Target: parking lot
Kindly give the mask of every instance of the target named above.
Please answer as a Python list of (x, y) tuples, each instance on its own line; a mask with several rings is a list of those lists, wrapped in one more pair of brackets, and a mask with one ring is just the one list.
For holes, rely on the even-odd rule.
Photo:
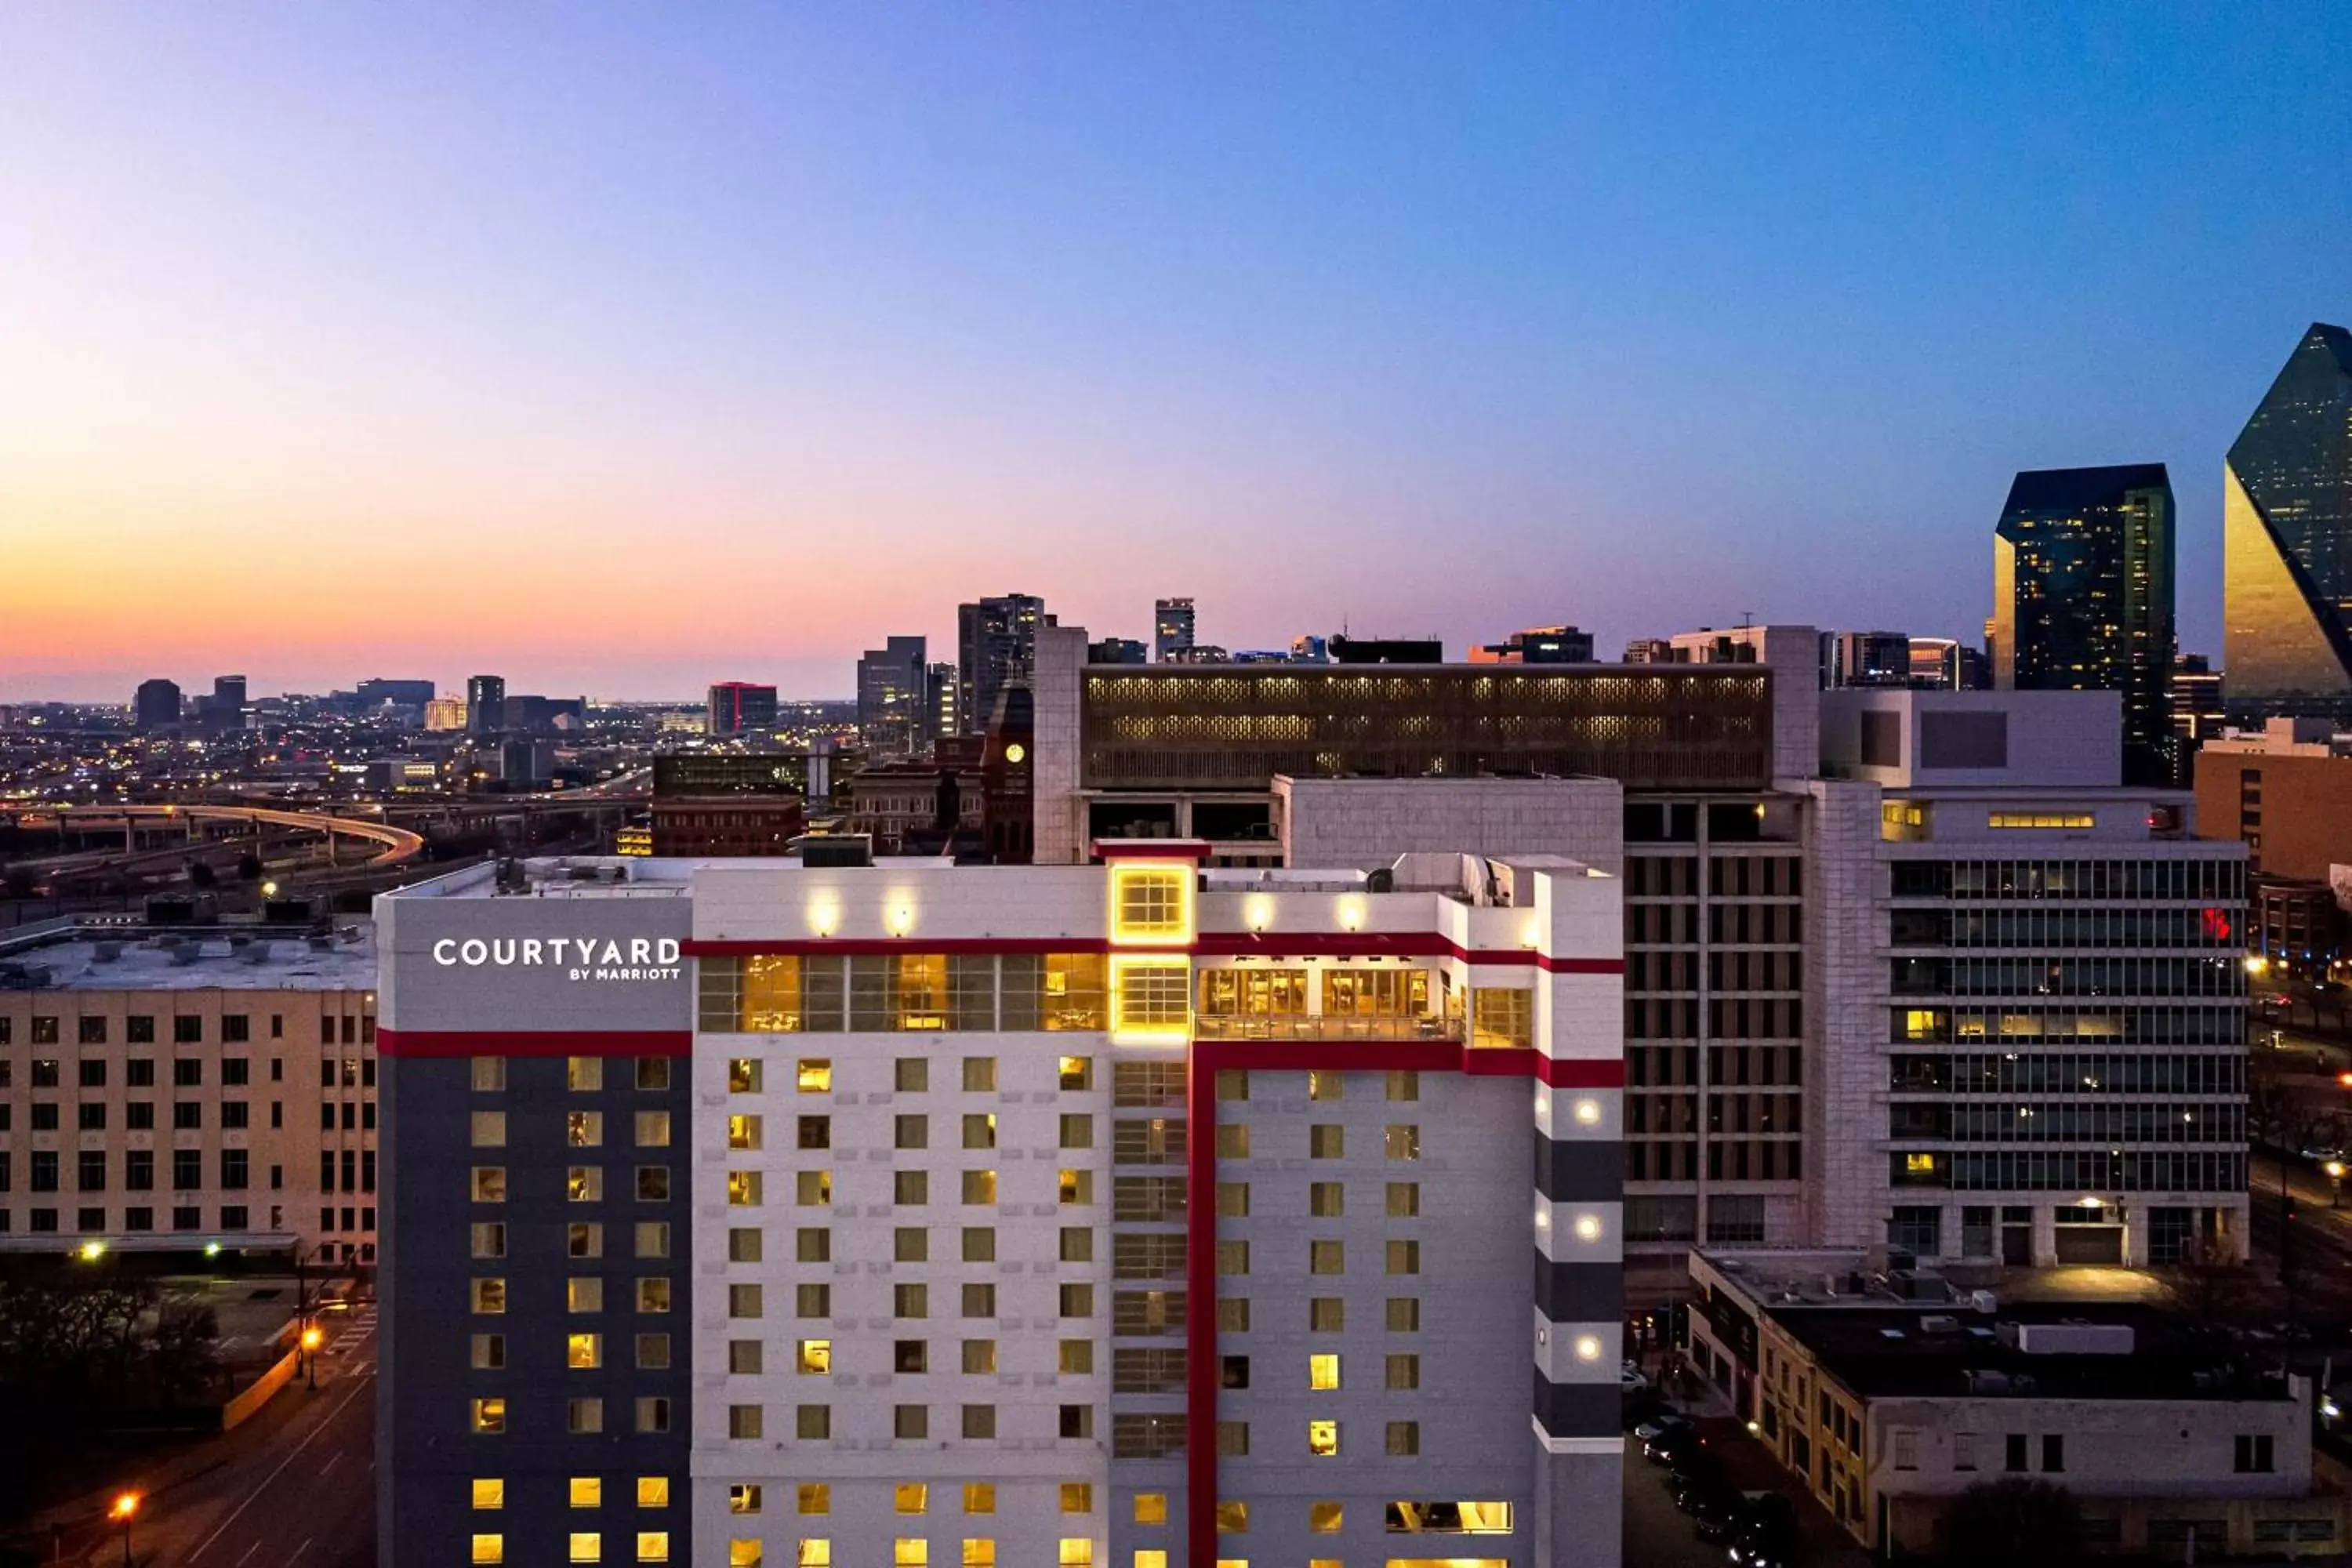
[[(1641, 1443), (1627, 1435), (1623, 1513), (1625, 1563), (1673, 1568), (1725, 1568), (1728, 1552), (1725, 1544), (1699, 1540), (1689, 1518), (1675, 1508), (1664, 1485), (1665, 1470), (1643, 1458)], [(1702, 1416), (1698, 1422), (1710, 1447), (1721, 1456), (1735, 1485), (1744, 1491), (1770, 1490), (1790, 1498), (1798, 1505), (1803, 1568), (1863, 1568), (1871, 1559), (1764, 1449), (1730, 1418)]]

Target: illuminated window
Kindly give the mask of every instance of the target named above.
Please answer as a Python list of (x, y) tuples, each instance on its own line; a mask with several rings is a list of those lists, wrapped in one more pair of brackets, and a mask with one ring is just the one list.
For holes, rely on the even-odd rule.
[(1315, 1353), (1310, 1355), (1310, 1389), (1319, 1391), (1336, 1390), (1340, 1387), (1339, 1357), (1335, 1353)]
[(1532, 1043), (1532, 992), (1524, 988), (1500, 989), (1481, 988), (1473, 994), (1473, 1047), (1527, 1047)]
[(1445, 1533), (1508, 1534), (1514, 1527), (1511, 1503), (1498, 1500), (1402, 1500), (1390, 1502), (1385, 1509), (1385, 1529), (1388, 1533)]
[(670, 1491), (669, 1479), (666, 1477), (639, 1477), (636, 1481), (636, 1505), (640, 1508), (666, 1508), (669, 1505)]
[(763, 1120), (758, 1114), (730, 1114), (728, 1119), (728, 1147), (734, 1151), (758, 1151), (763, 1146)]
[(731, 1484), (729, 1489), (729, 1510), (731, 1514), (743, 1515), (757, 1515), (762, 1510), (762, 1489), (759, 1484)]
[(567, 1113), (566, 1127), (566, 1142), (572, 1147), (595, 1147), (603, 1144), (603, 1117), (600, 1111), (572, 1111)]
[(504, 1111), (478, 1111), (470, 1113), (470, 1142), (474, 1147), (503, 1147), (507, 1142), (507, 1119)]
[(1333, 1533), (1341, 1530), (1343, 1522), (1343, 1505), (1338, 1501), (1316, 1501), (1310, 1503), (1309, 1515), (1310, 1531), (1317, 1533)]
[(475, 1564), (502, 1564), (504, 1561), (503, 1535), (494, 1533), (477, 1533), (472, 1535), (470, 1560)]
[(1059, 1088), (1066, 1091), (1085, 1091), (1092, 1089), (1092, 1058), (1080, 1056), (1064, 1056), (1059, 1058)]
[(1337, 1420), (1318, 1419), (1308, 1422), (1308, 1453), (1315, 1457), (1333, 1457), (1339, 1453), (1339, 1435)]
[(963, 1511), (968, 1515), (993, 1515), (996, 1511), (996, 1489), (994, 1483), (974, 1482), (963, 1486)]
[(602, 1336), (594, 1333), (573, 1333), (567, 1336), (567, 1367), (576, 1370), (591, 1370), (602, 1367)]
[(597, 1166), (573, 1166), (567, 1169), (567, 1200), (573, 1202), (599, 1202), (604, 1197), (602, 1168)]
[[(733, 1538), (729, 1542), (727, 1561), (730, 1568), (761, 1568), (763, 1562), (762, 1542), (757, 1539)], [(829, 1552), (824, 1560), (829, 1563)]]
[(1131, 1568), (1168, 1568), (1167, 1552), (1162, 1549), (1138, 1549), (1132, 1552)]
[(730, 1171), (727, 1175), (728, 1204), (732, 1206), (759, 1206), (762, 1201), (762, 1188), (761, 1173), (755, 1171)]
[(755, 1093), (760, 1091), (762, 1079), (761, 1063), (758, 1058), (730, 1058), (728, 1064), (728, 1086), (730, 1093)]
[(993, 1205), (997, 1201), (997, 1172), (991, 1170), (964, 1171), (961, 1174), (962, 1202), (968, 1205)]
[(1190, 966), (1184, 962), (1123, 957), (1113, 963), (1114, 997), (1112, 1028), (1115, 1033), (1182, 1036), (1189, 1025)]
[(961, 1568), (995, 1568), (996, 1559), (995, 1541), (992, 1538), (965, 1538), (961, 1543)]
[(507, 1089), (507, 1064), (504, 1057), (475, 1057), (470, 1059), (472, 1087), (474, 1090), (483, 1092), (498, 1092)]
[(1066, 1169), (1059, 1172), (1057, 1186), (1060, 1205), (1075, 1206), (1087, 1205), (1093, 1204), (1093, 1171), (1081, 1169)]
[(475, 1370), (497, 1370), (505, 1366), (505, 1336), (499, 1334), (476, 1334), (471, 1336), (471, 1349), (470, 1364)]
[(502, 1203), (506, 1197), (506, 1172), (503, 1166), (476, 1166), (471, 1169), (471, 1200), (478, 1203)]
[(796, 1370), (802, 1375), (829, 1375), (831, 1372), (831, 1341), (822, 1339), (808, 1339), (799, 1342)]
[(474, 1433), (488, 1435), (502, 1434), (507, 1428), (507, 1400), (500, 1396), (485, 1396), (471, 1401), (471, 1426)]
[(671, 1119), (668, 1111), (637, 1111), (633, 1114), (633, 1131), (635, 1146), (643, 1148), (667, 1147), (671, 1141)]
[(1111, 868), (1113, 911), (1111, 941), (1118, 945), (1170, 945), (1192, 940), (1192, 897), (1194, 877), (1190, 866), (1117, 865)]
[(1168, 1517), (1168, 1506), (1167, 1494), (1158, 1492), (1136, 1493), (1132, 1500), (1132, 1521), (1138, 1524), (1165, 1524)]
[(636, 1535), (636, 1561), (641, 1563), (666, 1563), (670, 1561), (669, 1533), (666, 1531), (639, 1531)]
[(926, 1514), (928, 1508), (928, 1489), (926, 1483), (898, 1483), (894, 1489), (894, 1512), (900, 1515), (919, 1516)]
[(500, 1479), (475, 1479), (472, 1483), (472, 1508), (478, 1510), (492, 1510), (503, 1509), (504, 1501), (504, 1481)]
[(802, 1516), (823, 1516), (830, 1513), (830, 1490), (828, 1483), (801, 1483), (796, 1489), (795, 1511)]
[(1058, 1545), (1058, 1568), (1091, 1568), (1094, 1561), (1094, 1542), (1091, 1538), (1060, 1538)]
[(1421, 1151), (1420, 1127), (1413, 1124), (1390, 1124), (1384, 1130), (1384, 1157), (1390, 1161), (1410, 1162), (1419, 1160)]
[(1061, 1483), (1059, 1489), (1060, 1511), (1065, 1514), (1086, 1514), (1093, 1512), (1092, 1488), (1088, 1482)]
[(568, 1505), (575, 1509), (591, 1509), (600, 1507), (602, 1500), (602, 1479), (595, 1477), (572, 1477), (568, 1482)]
[(796, 1568), (832, 1568), (831, 1540), (824, 1538), (803, 1538), (798, 1543), (796, 1557)]
[(1907, 1174), (1933, 1174), (1937, 1169), (1937, 1156), (1929, 1152), (1911, 1152), (1905, 1155), (1905, 1168)]
[(1249, 1527), (1249, 1507), (1247, 1501), (1234, 1500), (1220, 1500), (1215, 1504), (1214, 1516), (1216, 1532), (1220, 1534), (1245, 1533)]
[(593, 1223), (567, 1224), (566, 1230), (567, 1257), (584, 1258), (601, 1257), (603, 1250), (603, 1226)]
[(900, 1537), (894, 1540), (893, 1568), (927, 1568), (929, 1559), (928, 1540), (924, 1538), (911, 1538)]
[(1996, 813), (1988, 814), (1988, 827), (1995, 829), (2058, 829), (2086, 830), (2095, 827), (2095, 815), (2085, 813)]
[(666, 1313), (671, 1310), (672, 1303), (671, 1280), (665, 1277), (640, 1278), (636, 1281), (636, 1311), (643, 1314)]
[(573, 1563), (596, 1563), (602, 1562), (602, 1546), (601, 1534), (597, 1532), (570, 1532), (568, 1561)]
[(504, 1278), (478, 1277), (471, 1279), (470, 1303), (472, 1313), (494, 1315), (505, 1313), (507, 1306), (507, 1287)]
[(803, 1094), (824, 1094), (832, 1092), (833, 1065), (830, 1058), (797, 1058), (795, 1078), (796, 1092)]

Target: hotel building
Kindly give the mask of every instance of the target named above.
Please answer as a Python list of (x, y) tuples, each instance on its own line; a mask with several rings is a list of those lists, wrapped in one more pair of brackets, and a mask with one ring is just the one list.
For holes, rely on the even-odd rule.
[(379, 1201), (375, 955), (365, 921), (315, 935), (268, 926), (154, 926), (108, 915), (0, 939), (0, 1252), (123, 1248), (143, 1252), (267, 1251), (363, 1268), (375, 1263)]
[[(381, 1471), (384, 1562), (531, 1561), (1095, 1565), (1616, 1562), (1623, 1100), (1620, 879), (1562, 857), (1410, 853), (1375, 869), (1203, 870), (1199, 841), (1099, 842), (1092, 866), (647, 864), (534, 868), (508, 891), (471, 872), (384, 898), (387, 1130), (402, 1165), (391, 1202)], [(602, 1211), (577, 1192), (583, 1114), (606, 1148), (635, 1128), (626, 1219), (675, 1229), (581, 1310), (577, 1233)], [(646, 1318), (641, 1276), (659, 1272), (665, 1312)], [(602, 1399), (602, 1429), (581, 1430), (577, 1402)], [(646, 1365), (643, 1334), (685, 1335)]]

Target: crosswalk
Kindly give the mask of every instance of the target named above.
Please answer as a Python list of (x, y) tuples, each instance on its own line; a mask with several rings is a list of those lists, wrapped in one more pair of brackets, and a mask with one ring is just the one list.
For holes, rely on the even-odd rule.
[(373, 1356), (378, 1313), (374, 1300), (354, 1302), (346, 1311), (320, 1313), (319, 1321), (326, 1337), (319, 1353), (325, 1362)]

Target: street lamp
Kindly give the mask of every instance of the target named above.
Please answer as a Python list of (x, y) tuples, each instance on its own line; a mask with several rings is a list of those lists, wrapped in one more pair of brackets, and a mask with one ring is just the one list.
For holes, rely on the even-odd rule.
[(309, 1326), (302, 1331), (299, 1341), (301, 1348), (306, 1353), (306, 1379), (310, 1388), (316, 1389), (315, 1371), (317, 1353), (323, 1341), (322, 1331), (317, 1326)]
[(131, 1531), (131, 1521), (142, 1501), (141, 1495), (134, 1491), (123, 1491), (114, 1500), (110, 1511), (110, 1517), (121, 1522), (123, 1530), (124, 1552), (123, 1559), (125, 1568), (132, 1568), (133, 1562)]
[(2343, 1182), (2347, 1171), (2347, 1163), (2341, 1160), (2329, 1160), (2323, 1167), (2331, 1181), (2332, 1186), (2331, 1208), (2340, 1208)]

